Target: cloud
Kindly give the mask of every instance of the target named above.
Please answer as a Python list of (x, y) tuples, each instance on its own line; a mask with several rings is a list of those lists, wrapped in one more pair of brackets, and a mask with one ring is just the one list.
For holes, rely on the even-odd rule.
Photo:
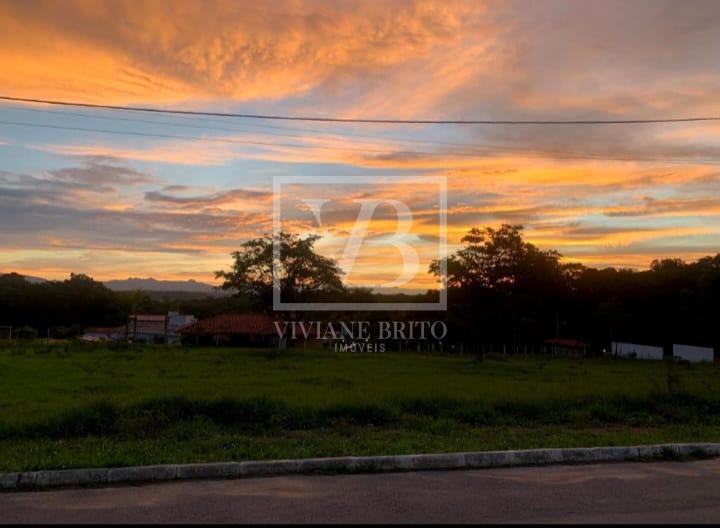
[(186, 195), (170, 194), (166, 192), (154, 191), (146, 192), (144, 196), (146, 201), (186, 208), (196, 208), (232, 204), (237, 204), (240, 202), (263, 202), (267, 203), (272, 198), (272, 194), (266, 191), (262, 191), (241, 189), (233, 189), (205, 195)]
[(53, 88), (53, 93), (82, 95), (88, 98), (119, 101), (175, 100), (222, 95), (245, 99), (266, 99), (304, 93), (325, 82), (342, 78), (357, 78), (404, 63), (408, 56), (429, 54), (436, 46), (456, 41), (473, 27), (468, 23), (485, 9), (481, 6), (446, 2), (397, 1), (389, 4), (366, 3), (353, 6), (315, 1), (301, 3), (286, 1), (253, 5), (231, 1), (201, 2), (152, 1), (140, 4), (132, 1), (113, 1), (101, 4), (77, 0), (59, 12), (52, 2), (5, 3), (0, 18), (0, 43), (9, 54), (1, 81), (12, 92), (33, 90), (43, 85)]
[(239, 150), (223, 144), (210, 142), (206, 143), (189, 140), (160, 140), (145, 142), (142, 146), (136, 147), (105, 143), (83, 143), (75, 144), (61, 143), (49, 144), (45, 143), (32, 146), (35, 149), (65, 156), (111, 158), (121, 160), (128, 160), (180, 165), (211, 166), (220, 166), (240, 157)]
[[(212, 280), (212, 271), (225, 266), (230, 252), (237, 249), (243, 241), (271, 230), (269, 210), (253, 210), (249, 207), (240, 207), (236, 200), (263, 197), (263, 192), (235, 190), (226, 192), (229, 205), (238, 205), (239, 210), (200, 206), (204, 197), (207, 205), (217, 205), (225, 199), (221, 192), (206, 196), (197, 195), (199, 189), (177, 185), (168, 186), (158, 193), (162, 199), (178, 198), (174, 193), (191, 193), (199, 203), (167, 203), (144, 200), (143, 188), (156, 181), (145, 173), (120, 164), (115, 160), (90, 158), (78, 165), (45, 171), (38, 175), (8, 172), (0, 173), (0, 268), (30, 272), (49, 277), (63, 277), (73, 271), (87, 271), (99, 278), (125, 275), (141, 263), (148, 270), (160, 265), (162, 276), (193, 272), (196, 279)], [(117, 202), (119, 194), (126, 202)]]
[[(688, 3), (667, 0), (607, 1), (588, 6), (576, 2), (549, 0), (543, 3), (407, 0), (384, 3), (368, 2), (357, 4), (291, 0), (251, 5), (219, 0), (210, 4), (197, 0), (144, 2), (75, 0), (59, 13), (50, 1), (4, 3), (0, 8), (0, 43), (5, 57), (0, 79), (8, 94), (70, 98), (124, 104), (136, 102), (178, 103), (229, 110), (245, 101), (280, 112), (404, 117), (567, 118), (642, 117), (706, 113), (713, 110), (720, 83), (713, 54), (706, 51), (720, 47), (720, 10), (714, 0), (692, 0)], [(641, 148), (653, 152), (657, 126), (629, 127), (574, 128), (507, 127), (464, 129), (463, 138), (506, 140), (523, 146), (566, 149), (570, 143), (579, 150), (612, 155)], [(662, 44), (672, 34), (672, 47)]]
[(657, 199), (650, 197), (644, 197), (642, 201), (642, 205), (636, 206), (618, 206), (606, 211), (606, 215), (612, 217), (664, 216), (670, 215), (693, 216), (709, 214), (717, 215), (720, 214), (720, 198), (681, 198)]
[[(269, 230), (269, 215), (231, 212), (219, 213), (145, 211), (134, 209), (118, 211), (90, 206), (81, 207), (77, 205), (36, 202), (31, 195), (12, 195), (7, 197), (0, 193), (0, 240), (4, 247), (42, 248), (48, 246), (47, 240), (61, 240), (71, 248), (122, 248), (127, 251), (181, 252), (185, 251), (191, 253), (198, 251), (228, 253), (238, 242), (251, 236), (258, 230)], [(207, 244), (206, 240), (212, 240), (215, 244)], [(51, 244), (57, 248), (61, 245)]]
[[(0, 46), (3, 62), (0, 79), (5, 94), (120, 104), (140, 103), (242, 112), (363, 117), (529, 119), (597, 119), (675, 117), (716, 114), (720, 81), (714, 49), (720, 49), (720, 9), (716, 1), (614, 0), (593, 3), (555, 0), (540, 2), (413, 1), (346, 3), (280, 0), (271, 3), (76, 1), (59, 11), (52, 2), (7, 2), (0, 4)], [(358, 125), (295, 125), (235, 122), (232, 126), (254, 130), (212, 130), (228, 120), (193, 121), (162, 117), (174, 126), (151, 125), (161, 134), (202, 136), (203, 140), (161, 137), (140, 140), (89, 134), (9, 138), (7, 148), (22, 144), (69, 158), (73, 165), (31, 173), (0, 172), (0, 217), (14, 226), (0, 228), (1, 246), (59, 252), (58, 240), (79, 252), (85, 246), (113, 272), (131, 262), (118, 251), (153, 254), (137, 261), (173, 273), (187, 272), (169, 258), (183, 252), (200, 267), (246, 238), (267, 232), (270, 207), (267, 192), (223, 186), (226, 166), (241, 163), (257, 173), (302, 173), (439, 174), (448, 175), (450, 243), (454, 248), (470, 226), (524, 223), (531, 240), (585, 262), (645, 266), (654, 254), (689, 256), (717, 246), (720, 217), (718, 162), (720, 158), (720, 128), (711, 123), (662, 125), (401, 127)], [(400, 197), (412, 205), (417, 236), (428, 241), (437, 215), (419, 190), (398, 180), (397, 186), (371, 196)], [(341, 206), (327, 213), (335, 235), (348, 230), (356, 210)], [(393, 230), (390, 212), (380, 210), (372, 235)], [(208, 130), (179, 131), (181, 123), (207, 123)], [(384, 262), (370, 255), (364, 261), (375, 274)], [(309, 230), (310, 222), (296, 217), (295, 227)], [(152, 172), (137, 170), (147, 164), (159, 164)], [(202, 186), (185, 185), (199, 176)]]
[(126, 190), (133, 187), (151, 183), (155, 180), (148, 174), (118, 163), (118, 160), (101, 157), (91, 157), (78, 160), (79, 165), (50, 170), (38, 175), (30, 175), (0, 170), (0, 194), (22, 198), (35, 202), (40, 201), (54, 204), (60, 201), (73, 202), (81, 202), (86, 198), (96, 201), (104, 199), (100, 195), (104, 195), (108, 199), (122, 188)]
[(49, 174), (55, 181), (84, 185), (90, 188), (106, 190), (127, 186), (151, 183), (154, 179), (147, 174), (128, 167), (116, 164), (115, 160), (101, 157), (86, 159), (81, 167), (73, 167), (50, 170)]

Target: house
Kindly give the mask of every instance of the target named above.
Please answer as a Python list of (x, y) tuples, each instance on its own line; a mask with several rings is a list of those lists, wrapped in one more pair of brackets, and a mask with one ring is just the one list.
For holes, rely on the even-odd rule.
[(196, 322), (198, 320), (192, 315), (185, 315), (178, 312), (168, 312), (168, 328), (170, 332), (177, 332), (178, 329), (182, 327)]
[(579, 340), (563, 338), (556, 338), (546, 339), (544, 342), (546, 352), (556, 356), (584, 356), (589, 354), (590, 350), (590, 345)]
[(714, 362), (714, 349), (710, 347), (703, 347), (677, 344), (673, 344), (673, 358), (677, 360), (682, 360), (690, 362)]
[(645, 360), (662, 360), (664, 356), (664, 351), (662, 347), (623, 342), (611, 342), (611, 348), (612, 352), (616, 357), (635, 358)]
[(178, 330), (185, 326), (190, 325), (196, 322), (196, 318), (191, 315), (184, 315), (177, 312), (170, 312), (166, 315), (157, 315), (135, 314), (129, 316), (127, 325), (128, 331), (128, 338), (134, 342), (144, 343), (169, 344), (179, 344), (181, 340), (181, 335)]
[(177, 312), (168, 312), (168, 321), (167, 325), (168, 329), (167, 340), (168, 344), (180, 344), (182, 337), (179, 331), (180, 328), (196, 323), (198, 319), (192, 315), (184, 315)]
[(230, 345), (267, 347), (276, 346), (279, 340), (277, 331), (275, 327), (273, 318), (264, 314), (221, 314), (200, 320), (180, 328), (179, 332), (185, 341), (197, 344), (221, 344)]
[(129, 316), (127, 325), (128, 329), (128, 339), (133, 342), (138, 343), (154, 343), (158, 344), (165, 343), (167, 331), (167, 315), (162, 315), (133, 314)]

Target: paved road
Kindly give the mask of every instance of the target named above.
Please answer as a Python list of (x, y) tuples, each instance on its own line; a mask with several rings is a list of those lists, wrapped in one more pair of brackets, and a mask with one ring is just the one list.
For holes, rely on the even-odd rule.
[(294, 522), (623, 522), (720, 522), (720, 459), (690, 462), (631, 463), (581, 466), (565, 466), (366, 475), (300, 476), (221, 481), (178, 482), (145, 486), (0, 494), (0, 522)]

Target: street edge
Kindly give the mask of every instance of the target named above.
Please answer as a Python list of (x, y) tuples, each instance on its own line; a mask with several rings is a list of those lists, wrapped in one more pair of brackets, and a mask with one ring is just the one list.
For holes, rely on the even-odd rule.
[(0, 491), (39, 490), (63, 487), (97, 487), (120, 484), (143, 484), (153, 482), (204, 479), (225, 479), (303, 474), (338, 474), (463, 469), (481, 469), (558, 464), (579, 464), (632, 461), (667, 460), (720, 457), (720, 443), (671, 443), (664, 444), (612, 447), (565, 448), (470, 452), (458, 453), (339, 457), (260, 461), (152, 465), (123, 467), (32, 471), (28, 472), (0, 473)]

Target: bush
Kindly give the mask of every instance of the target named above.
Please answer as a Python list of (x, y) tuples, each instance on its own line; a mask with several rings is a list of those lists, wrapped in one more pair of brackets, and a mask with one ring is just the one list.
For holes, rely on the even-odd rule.
[(15, 330), (14, 335), (16, 337), (19, 339), (34, 339), (38, 337), (38, 332), (35, 328), (28, 326), (22, 326)]
[(82, 328), (77, 325), (70, 326), (56, 326), (51, 329), (50, 334), (53, 338), (60, 339), (64, 339), (73, 338), (79, 336), (82, 332)]

